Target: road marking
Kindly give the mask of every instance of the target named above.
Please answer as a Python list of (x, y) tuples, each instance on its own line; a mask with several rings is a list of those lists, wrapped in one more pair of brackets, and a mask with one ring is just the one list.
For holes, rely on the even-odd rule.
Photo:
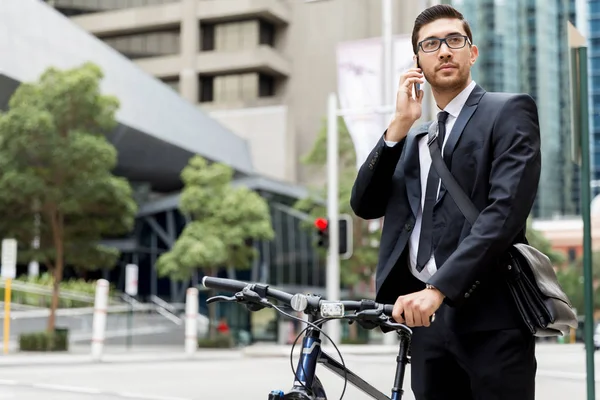
[(100, 389), (81, 387), (65, 385), (49, 384), (45, 384), (41, 383), (39, 384), (31, 384), (32, 387), (59, 391), (79, 393), (94, 394), (101, 394), (102, 392)]
[(22, 387), (57, 391), (61, 392), (87, 394), (104, 395), (121, 398), (139, 400), (193, 400), (188, 398), (175, 397), (165, 396), (147, 395), (139, 393), (125, 392), (120, 392), (104, 391), (97, 388), (80, 387), (76, 386), (52, 384), (40, 383), (29, 383), (12, 380), (0, 380), (0, 386), (17, 386)]
[(190, 399), (183, 398), (177, 397), (168, 397), (160, 396), (148, 395), (133, 393), (125, 392), (120, 393), (116, 394), (121, 397), (130, 398), (138, 400), (192, 400)]
[[(588, 377), (586, 373), (581, 373), (567, 372), (547, 370), (538, 370), (536, 375), (539, 377), (554, 378), (562, 379), (579, 380), (584, 380)], [(596, 376), (595, 381), (600, 383), (600, 377)]]

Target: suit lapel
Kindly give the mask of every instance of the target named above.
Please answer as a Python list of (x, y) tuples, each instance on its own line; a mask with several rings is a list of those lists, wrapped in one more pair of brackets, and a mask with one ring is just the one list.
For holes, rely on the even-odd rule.
[[(443, 151), (443, 157), (446, 164), (449, 169), (451, 164), (452, 154), (467, 124), (477, 108), (481, 98), (486, 91), (478, 85), (476, 85), (466, 102), (456, 120), (448, 138)], [(442, 184), (440, 188), (440, 192), (436, 204), (442, 199), (446, 192), (444, 185)]]
[(426, 126), (421, 126), (414, 134), (412, 133), (407, 137), (406, 148), (406, 159), (404, 165), (405, 170), (404, 173), (407, 189), (409, 203), (414, 216), (416, 217), (419, 207), (421, 196), (420, 166), (419, 151), (419, 139), (421, 139), (423, 135), (427, 133)]

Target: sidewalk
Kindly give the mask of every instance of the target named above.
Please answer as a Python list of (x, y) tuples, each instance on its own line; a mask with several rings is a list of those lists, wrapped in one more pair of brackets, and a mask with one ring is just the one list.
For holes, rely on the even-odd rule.
[[(129, 350), (124, 346), (106, 346), (100, 361), (93, 361), (91, 355), (91, 347), (87, 345), (73, 345), (68, 352), (17, 352), (4, 355), (0, 354), (0, 368), (26, 366), (76, 365), (100, 363), (139, 363), (169, 361), (189, 362), (247, 358), (290, 357), (291, 345), (283, 345), (264, 343), (259, 343), (244, 348), (224, 349), (198, 349), (194, 355), (190, 356), (185, 353), (184, 346), (139, 346), (133, 345)], [(397, 345), (388, 345), (372, 344), (370, 345), (339, 345), (338, 347), (343, 356), (352, 355), (376, 356), (381, 355), (396, 355), (398, 351)], [(575, 352), (579, 353), (583, 351), (582, 343), (568, 344), (538, 343), (537, 352), (541, 354), (561, 354)], [(323, 350), (334, 358), (340, 358), (333, 346), (324, 345)], [(301, 347), (297, 345), (294, 349), (294, 357), (297, 358)]]
[(238, 359), (242, 357), (240, 349), (200, 349), (192, 356), (186, 354), (183, 347), (168, 346), (164, 347), (156, 346), (143, 347), (134, 345), (130, 350), (121, 346), (106, 347), (99, 362), (92, 359), (90, 346), (75, 346), (67, 352), (21, 352), (4, 355), (0, 354), (0, 369), (10, 367), (26, 366), (79, 365), (83, 364), (132, 363), (139, 363), (169, 361), (208, 361), (216, 359)]

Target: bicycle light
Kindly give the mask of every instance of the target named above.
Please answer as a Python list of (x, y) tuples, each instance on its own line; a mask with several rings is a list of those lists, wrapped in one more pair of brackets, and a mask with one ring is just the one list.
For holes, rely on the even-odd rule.
[(322, 301), (320, 305), (320, 312), (323, 317), (328, 318), (340, 318), (344, 317), (345, 313), (344, 306), (341, 302), (331, 301)]
[(293, 296), (290, 301), (290, 304), (293, 309), (298, 312), (302, 312), (307, 309), (308, 301), (306, 295), (297, 293)]

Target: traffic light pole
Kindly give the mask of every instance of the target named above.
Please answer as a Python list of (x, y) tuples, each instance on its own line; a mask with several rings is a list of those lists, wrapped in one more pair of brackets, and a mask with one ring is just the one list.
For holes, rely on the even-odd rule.
[[(329, 244), (327, 260), (326, 283), (326, 295), (328, 300), (339, 300), (340, 296), (339, 230), (338, 218), (339, 214), (338, 169), (338, 135), (337, 112), (337, 99), (335, 93), (330, 93), (328, 100), (327, 150), (327, 167), (328, 187), (327, 210), (328, 218), (331, 222), (329, 225)], [(340, 343), (341, 335), (341, 326), (339, 320), (331, 320), (326, 325), (329, 337), (336, 343)]]
[[(327, 208), (327, 216), (329, 221), (328, 230), (329, 243), (328, 247), (326, 281), (326, 295), (327, 299), (336, 300), (340, 299), (340, 265), (339, 244), (340, 240), (339, 231), (339, 222), (338, 159), (338, 117), (341, 116), (374, 113), (375, 114), (388, 114), (394, 110), (394, 106), (385, 106), (366, 109), (338, 109), (337, 98), (335, 93), (330, 93), (328, 99), (327, 138), (327, 169), (328, 185)], [(331, 320), (326, 325), (327, 333), (336, 344), (340, 342), (341, 336), (341, 326), (339, 320)]]

